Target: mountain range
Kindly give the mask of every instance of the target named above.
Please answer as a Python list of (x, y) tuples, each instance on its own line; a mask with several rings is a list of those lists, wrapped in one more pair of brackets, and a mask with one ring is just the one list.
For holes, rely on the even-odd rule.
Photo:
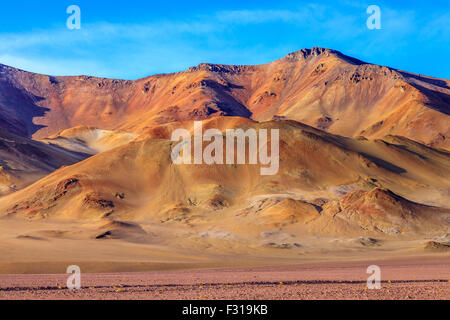
[[(90, 254), (74, 254), (79, 261), (92, 261), (100, 248), (108, 248), (104, 260), (131, 259), (148, 262), (149, 257), (163, 261), (223, 261), (238, 257), (298, 259), (303, 256), (342, 251), (342, 255), (358, 253), (361, 249), (388, 252), (426, 250), (425, 240), (449, 243), (450, 209), (450, 81), (363, 62), (331, 49), (314, 48), (300, 50), (268, 64), (251, 66), (202, 64), (177, 73), (156, 75), (133, 81), (80, 76), (64, 77), (35, 74), (0, 64), (0, 215), (3, 227), (0, 238), (4, 244), (4, 260), (18, 261), (18, 254), (7, 253), (8, 248), (19, 248), (23, 255), (39, 249), (43, 240), (52, 243), (59, 256), (45, 246), (40, 257), (30, 257), (34, 261), (61, 261), (72, 257), (62, 251), (65, 246), (84, 246)], [(171, 133), (178, 128), (190, 128), (201, 119), (205, 128), (279, 129), (280, 133), (280, 162), (278, 175), (261, 177), (258, 165), (175, 165), (170, 161)], [(119, 246), (130, 247), (137, 255), (119, 254), (111, 248)]]

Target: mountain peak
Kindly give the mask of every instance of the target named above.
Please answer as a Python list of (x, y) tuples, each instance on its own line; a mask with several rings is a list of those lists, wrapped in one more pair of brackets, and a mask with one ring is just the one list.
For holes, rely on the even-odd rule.
[(188, 71), (189, 72), (203, 71), (218, 72), (224, 73), (239, 72), (249, 71), (255, 68), (253, 67), (255, 66), (241, 65), (232, 65), (218, 64), (204, 63), (200, 63), (199, 65), (189, 68)]
[(324, 56), (335, 56), (349, 63), (357, 65), (365, 64), (365, 62), (352, 57), (346, 55), (336, 50), (327, 48), (319, 47), (312, 47), (312, 49), (306, 48), (290, 53), (286, 55), (285, 59), (292, 61), (297, 61), (307, 59), (311, 57)]
[[(298, 61), (307, 59), (311, 57), (324, 56), (328, 56), (333, 55), (349, 63), (357, 65), (364, 64), (364, 62), (354, 58), (347, 56), (336, 50), (327, 48), (317, 47), (312, 47), (311, 49), (307, 48), (302, 49), (288, 54), (282, 59), (290, 61)], [(225, 73), (236, 73), (248, 71), (254, 71), (257, 66), (247, 65), (231, 65), (219, 64), (205, 63), (201, 63), (196, 66), (191, 67), (187, 70), (188, 72), (205, 71)]]
[(287, 53), (286, 58), (291, 59), (297, 59), (301, 58), (305, 59), (311, 56), (316, 56), (324, 54), (324, 55), (337, 54), (341, 54), (341, 53), (335, 50), (326, 48), (318, 47), (312, 47), (311, 49), (307, 48), (304, 48), (288, 54)]

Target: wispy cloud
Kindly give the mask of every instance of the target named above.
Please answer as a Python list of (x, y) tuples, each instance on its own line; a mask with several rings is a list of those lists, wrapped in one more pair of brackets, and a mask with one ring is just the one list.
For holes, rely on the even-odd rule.
[(290, 10), (245, 10), (223, 11), (217, 12), (215, 16), (218, 22), (224, 23), (243, 24), (255, 24), (271, 22), (298, 23), (305, 19), (309, 17), (307, 12), (310, 12), (309, 7), (296, 11)]
[(52, 46), (56, 47), (76, 44), (80, 42), (87, 44), (95, 44), (99, 41), (106, 42), (112, 39), (146, 40), (176, 34), (192, 34), (196, 35), (207, 34), (215, 30), (214, 25), (206, 23), (192, 22), (160, 22), (141, 25), (127, 24), (114, 24), (103, 22), (97, 23), (83, 24), (83, 28), (79, 30), (70, 30), (62, 28), (58, 28), (47, 30), (39, 30), (27, 33), (12, 33), (0, 34), (0, 50), (7, 51), (37, 46)]

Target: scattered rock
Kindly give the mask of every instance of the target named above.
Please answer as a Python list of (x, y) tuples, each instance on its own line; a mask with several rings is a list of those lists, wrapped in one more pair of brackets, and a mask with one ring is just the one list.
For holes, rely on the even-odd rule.
[(362, 237), (357, 240), (364, 246), (379, 246), (381, 245), (379, 240), (372, 238), (368, 238)]
[(88, 193), (83, 200), (83, 204), (86, 206), (93, 208), (102, 209), (114, 208), (115, 206), (113, 201), (100, 198), (100, 196), (95, 193)]
[(433, 241), (429, 241), (425, 243), (424, 248), (425, 250), (432, 251), (450, 251), (450, 244), (448, 243), (444, 243)]
[(115, 196), (117, 199), (123, 200), (125, 197), (125, 193), (116, 193)]
[(55, 201), (67, 194), (69, 191), (74, 189), (79, 186), (79, 179), (75, 178), (70, 178), (65, 180), (64, 180), (59, 183), (58, 184), (55, 190), (53, 200)]

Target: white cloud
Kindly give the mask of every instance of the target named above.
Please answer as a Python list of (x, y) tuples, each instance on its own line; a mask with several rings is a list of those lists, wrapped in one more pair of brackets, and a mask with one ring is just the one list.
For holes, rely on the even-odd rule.
[(81, 70), (91, 69), (101, 73), (108, 73), (108, 71), (94, 61), (81, 60), (63, 59), (49, 59), (41, 57), (37, 58), (28, 58), (17, 55), (12, 56), (8, 54), (0, 55), (0, 62), (3, 64), (16, 67), (23, 70), (50, 75), (81, 75), (85, 73), (79, 71)]

